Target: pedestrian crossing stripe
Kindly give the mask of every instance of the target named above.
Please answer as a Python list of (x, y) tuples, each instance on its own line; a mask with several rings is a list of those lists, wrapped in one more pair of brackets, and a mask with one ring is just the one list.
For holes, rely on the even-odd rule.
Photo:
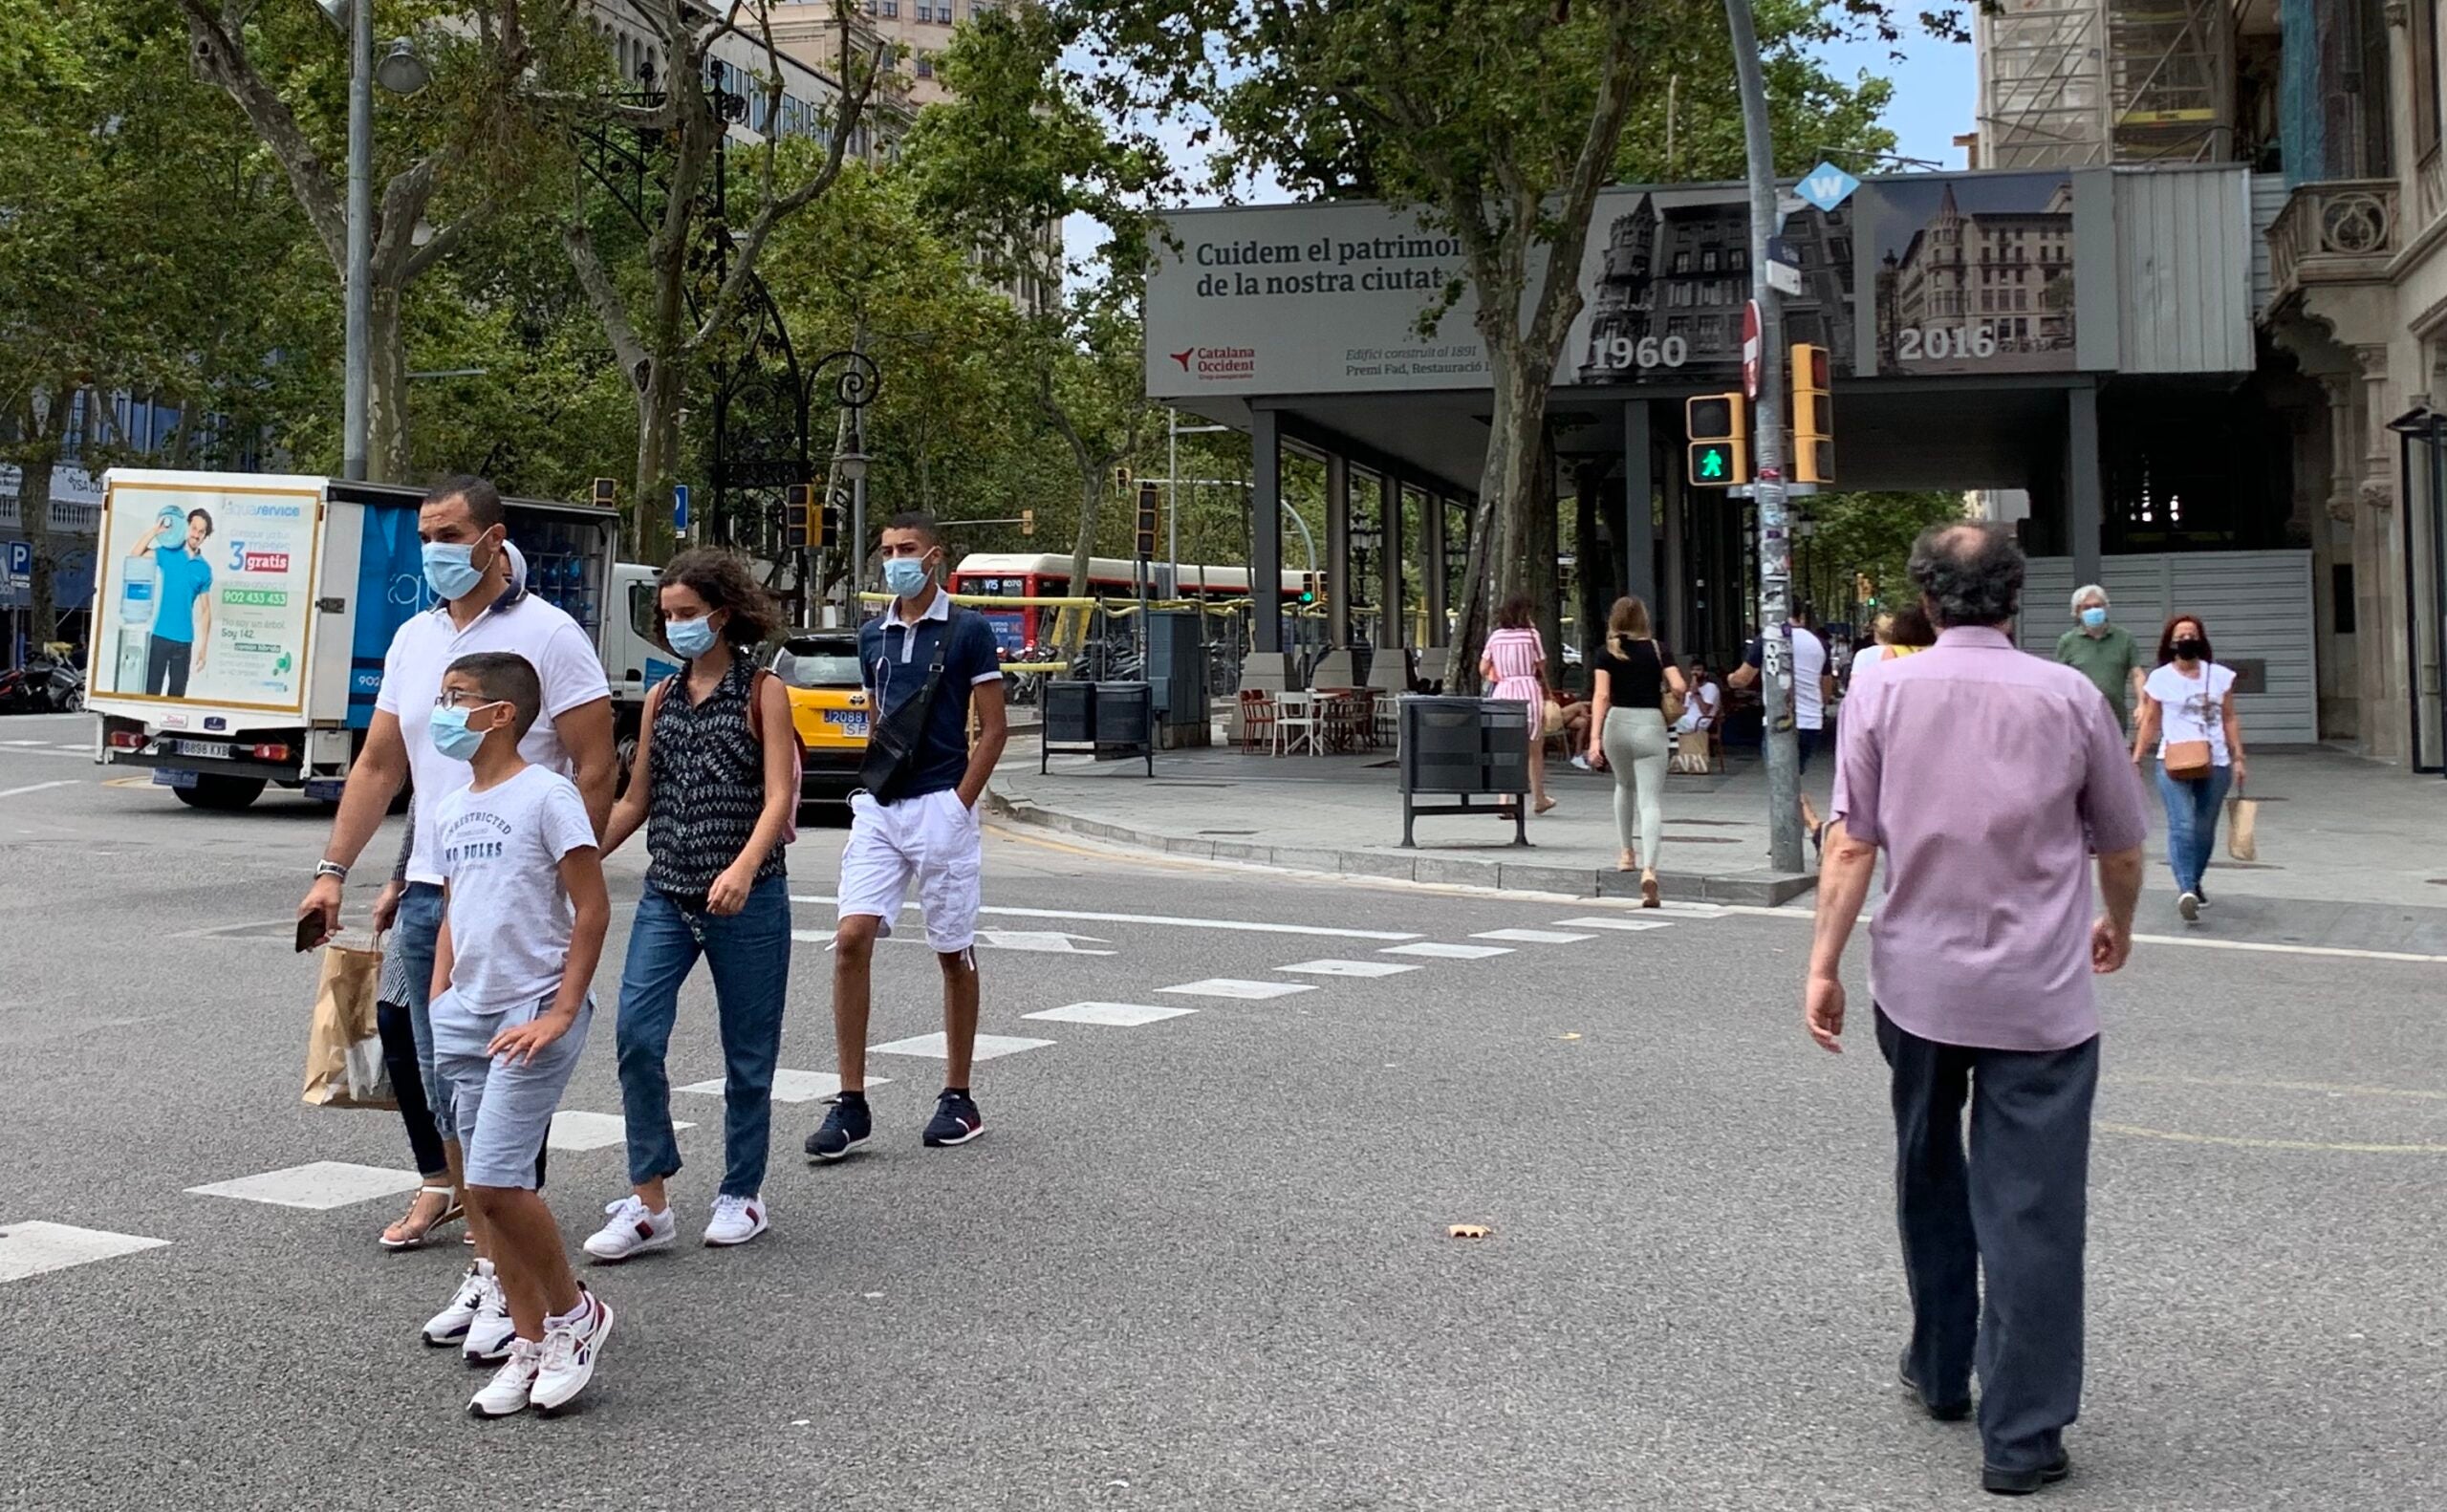
[(191, 1195), (210, 1196), (314, 1211), (323, 1211), (402, 1194), (418, 1188), (423, 1180), (416, 1172), (338, 1161), (314, 1161), (309, 1163), (184, 1189)]
[(1192, 1008), (1109, 1002), (1083, 1002), (1024, 1014), (1023, 1018), (1125, 1027), (1134, 1027), (1196, 1013)]
[(1378, 952), (1382, 954), (1413, 956), (1433, 959), (1468, 961), (1488, 959), (1513, 952), (1510, 947), (1426, 941), (1390, 947)]
[(37, 1220), (29, 1220), (0, 1226), (0, 1284), (168, 1245), (170, 1241)]
[(1160, 993), (1250, 1001), (1266, 1001), (1316, 990), (1314, 983), (1271, 982), (1224, 978), (1212, 978), (1158, 989)]
[(1584, 941), (1596, 938), (1590, 934), (1525, 928), (1503, 928), (1473, 933), (1472, 939), (1530, 943), (1570, 943)]
[[(627, 1138), (624, 1116), (574, 1110), (560, 1110), (553, 1113), (546, 1144), (550, 1150), (576, 1153), (625, 1145)], [(675, 1121), (671, 1126), (675, 1132), (696, 1128), (692, 1122)]]
[[(772, 1077), (770, 1095), (772, 1101), (792, 1104), (812, 1102), (836, 1096), (841, 1089), (840, 1079), (836, 1073), (786, 1069), (776, 1069)], [(717, 1077), (675, 1088), (675, 1091), (720, 1097), (725, 1094), (725, 1079)], [(889, 1084), (889, 1078), (869, 1077), (866, 1084), (869, 1089)]]

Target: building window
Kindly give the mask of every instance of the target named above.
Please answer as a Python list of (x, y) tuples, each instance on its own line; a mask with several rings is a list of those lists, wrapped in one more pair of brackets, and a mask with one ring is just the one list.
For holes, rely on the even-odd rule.
[(1707, 249), (1702, 252), (1700, 260), (1700, 270), (1707, 273), (1715, 273), (1721, 271), (1722, 256), (1717, 249)]
[(1672, 271), (1677, 274), (1687, 274), (1694, 270), (1692, 254), (1686, 249), (1674, 253)]
[(920, 54), (915, 59), (915, 70), (917, 77), (923, 79), (931, 79), (934, 76), (934, 66), (930, 57)]
[(2356, 634), (2356, 609), (2354, 594), (2353, 567), (2350, 563), (2336, 563), (2331, 565), (2331, 617), (2333, 634), (2343, 636)]

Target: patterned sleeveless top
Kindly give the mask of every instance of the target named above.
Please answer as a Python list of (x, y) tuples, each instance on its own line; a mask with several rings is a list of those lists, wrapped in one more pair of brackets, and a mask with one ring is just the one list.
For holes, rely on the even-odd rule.
[[(665, 684), (653, 724), (648, 821), (649, 884), (674, 897), (702, 900), (716, 878), (732, 865), (750, 840), (764, 807), (763, 756), (749, 719), (758, 668), (742, 657), (704, 700), (691, 703), (684, 671)], [(777, 843), (757, 871), (757, 881), (785, 875), (785, 847)]]

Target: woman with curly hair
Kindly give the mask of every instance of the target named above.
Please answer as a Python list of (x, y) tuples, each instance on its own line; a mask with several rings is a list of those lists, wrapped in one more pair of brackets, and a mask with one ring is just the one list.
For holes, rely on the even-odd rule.
[(674, 1243), (677, 1226), (664, 1187), (682, 1164), (670, 1115), (665, 1059), (680, 989), (702, 955), (710, 966), (725, 1061), (725, 1168), (703, 1240), (711, 1246), (745, 1243), (769, 1226), (761, 1193), (769, 1148), (770, 1091), (779, 1051), (791, 941), (783, 847), (798, 802), (796, 736), (785, 690), (754, 654), (778, 629), (778, 613), (743, 560), (725, 551), (699, 549), (677, 557), (660, 576), (658, 620), (663, 642), (687, 664), (647, 697), (630, 785), (614, 810), (603, 849), (607, 855), (643, 826), (650, 861), (622, 974), (617, 1038), (632, 1194), (607, 1206), (608, 1221), (584, 1245), (598, 1261), (615, 1262)]

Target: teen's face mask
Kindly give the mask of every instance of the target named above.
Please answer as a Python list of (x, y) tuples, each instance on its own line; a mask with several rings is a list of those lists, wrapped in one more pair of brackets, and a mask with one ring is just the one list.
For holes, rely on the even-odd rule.
[(923, 590), (931, 576), (927, 563), (923, 558), (894, 557), (886, 560), (883, 565), (883, 575), (886, 586), (897, 597), (905, 598), (912, 597)]
[(469, 708), (444, 706), (434, 710), (428, 730), (438, 751), (451, 759), (464, 762), (471, 761), (482, 745), (489, 731), (468, 728), (469, 714), (495, 706), (488, 702)]
[(694, 660), (712, 649), (719, 637), (709, 616), (692, 619), (665, 619), (665, 637), (672, 650), (685, 659)]

